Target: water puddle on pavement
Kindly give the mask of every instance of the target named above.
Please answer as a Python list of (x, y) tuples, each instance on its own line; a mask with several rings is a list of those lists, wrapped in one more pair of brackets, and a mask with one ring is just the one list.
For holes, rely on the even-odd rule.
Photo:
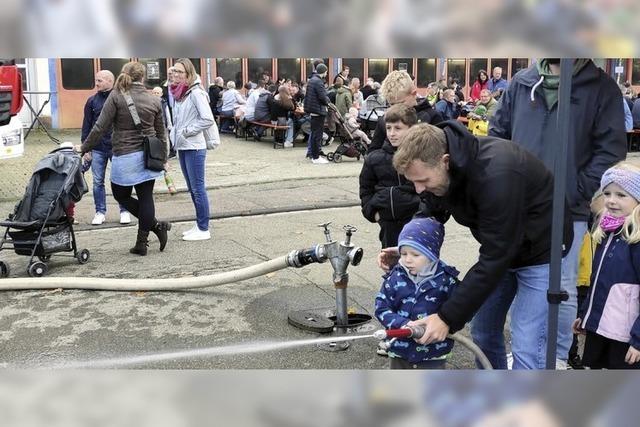
[(50, 369), (85, 369), (114, 368), (135, 365), (142, 365), (157, 362), (199, 358), (218, 356), (225, 356), (258, 353), (272, 351), (288, 349), (316, 344), (326, 344), (363, 339), (368, 338), (372, 338), (373, 334), (366, 335), (344, 336), (337, 336), (325, 338), (317, 338), (304, 340), (273, 342), (260, 342), (229, 346), (205, 348), (145, 355), (131, 356), (117, 358), (83, 361), (74, 361), (64, 362), (51, 366), (43, 366), (43, 368)]

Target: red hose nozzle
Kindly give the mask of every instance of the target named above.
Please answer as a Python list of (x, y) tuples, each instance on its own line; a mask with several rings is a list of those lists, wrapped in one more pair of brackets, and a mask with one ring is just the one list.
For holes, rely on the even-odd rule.
[(383, 330), (379, 330), (374, 333), (374, 337), (381, 340), (385, 339), (394, 338), (412, 338), (417, 339), (423, 336), (425, 332), (425, 328), (418, 326), (410, 326), (410, 327), (394, 329)]

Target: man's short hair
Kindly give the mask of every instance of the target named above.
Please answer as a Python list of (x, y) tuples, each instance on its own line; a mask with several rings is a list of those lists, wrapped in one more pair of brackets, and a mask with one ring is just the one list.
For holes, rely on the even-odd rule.
[(482, 97), (483, 93), (485, 95), (491, 96), (491, 91), (487, 89), (483, 89), (484, 90), (481, 90), (480, 94)]
[(446, 97), (450, 95), (455, 95), (455, 92), (451, 89), (447, 89), (443, 91), (443, 97)]
[(390, 103), (395, 103), (399, 99), (401, 99), (409, 95), (414, 89), (414, 83), (409, 74), (405, 71), (395, 70), (388, 74), (386, 78), (382, 81), (381, 92), (382, 96)]
[(115, 77), (113, 73), (111, 71), (107, 70), (101, 70), (96, 74), (102, 75), (102, 76), (107, 78), (108, 79), (113, 83), (115, 82)]
[(436, 167), (446, 152), (447, 143), (445, 134), (443, 130), (435, 126), (424, 123), (419, 123), (409, 129), (403, 138), (403, 142), (398, 148), (393, 157), (393, 166), (399, 173), (404, 174), (412, 162), (419, 159), (429, 167)]
[(416, 110), (412, 107), (410, 107), (403, 103), (398, 103), (388, 108), (385, 114), (385, 123), (396, 123), (401, 122), (410, 127), (418, 124)]

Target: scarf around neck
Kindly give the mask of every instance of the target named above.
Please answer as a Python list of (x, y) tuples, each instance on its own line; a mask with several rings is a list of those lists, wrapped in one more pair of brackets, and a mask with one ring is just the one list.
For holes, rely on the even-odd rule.
[(181, 83), (177, 84), (171, 84), (169, 90), (170, 88), (171, 93), (176, 101), (181, 101), (182, 99), (185, 95), (189, 88), (189, 86), (185, 83)]
[(621, 227), (624, 223), (626, 218), (624, 217), (615, 217), (608, 213), (605, 213), (602, 218), (599, 225), (605, 232), (609, 232), (614, 231)]
[[(552, 74), (549, 60), (545, 58), (538, 61), (537, 64), (537, 69), (540, 76), (544, 78), (543, 81), (542, 86), (545, 99), (548, 109), (551, 110), (558, 100), (558, 91), (560, 80), (560, 75)], [(587, 58), (579, 58), (574, 61), (573, 70), (573, 76), (574, 76), (591, 61)]]

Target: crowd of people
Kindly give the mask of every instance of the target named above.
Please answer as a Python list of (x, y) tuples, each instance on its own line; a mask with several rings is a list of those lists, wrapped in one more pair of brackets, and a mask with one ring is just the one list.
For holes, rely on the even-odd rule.
[[(380, 85), (369, 78), (364, 85), (345, 68), (328, 85), (328, 67), (320, 60), (313, 62), (313, 72), (304, 85), (282, 79), (274, 84), (267, 74), (237, 90), (235, 82), (217, 77), (206, 91), (189, 59), (180, 59), (171, 67), (167, 84), (148, 93), (142, 83), (145, 69), (135, 62), (125, 65), (112, 90), (113, 77), (102, 71), (95, 76), (98, 93), (87, 102), (81, 150), (87, 160), (93, 158), (94, 179), (96, 211), (104, 219), (104, 178), (105, 161), (112, 160), (111, 187), (122, 211), (139, 218), (138, 236), (131, 253), (146, 255), (149, 232), (156, 233), (163, 251), (171, 224), (154, 218), (153, 183), (162, 173), (144, 168), (143, 135), (159, 137), (166, 145), (167, 156), (176, 153), (195, 209), (197, 223), (182, 236), (185, 241), (211, 239), (205, 172), (207, 146), (218, 117), (222, 133), (250, 123), (275, 123), (288, 127), (284, 147), (291, 147), (303, 122), (308, 122), (307, 155), (314, 164), (328, 164), (322, 153), (323, 134), (336, 132), (336, 118), (329, 113), (332, 103), (349, 132), (369, 147), (359, 178), (363, 217), (380, 226), (378, 264), (386, 273), (375, 303), (377, 319), (387, 328), (423, 326), (427, 332), (413, 341), (395, 340), (383, 343), (378, 352), (390, 357), (390, 368), (443, 368), (453, 345), (446, 337), (471, 322), (471, 335), (495, 368), (542, 369), (546, 366), (547, 325), (552, 223), (554, 146), (558, 123), (560, 60), (542, 58), (506, 82), (499, 67), (479, 72), (466, 101), (457, 81), (430, 83), (424, 96), (419, 95), (414, 78), (405, 71), (391, 71)], [(578, 59), (573, 63), (571, 115), (581, 119), (571, 123), (568, 154), (561, 286), (568, 298), (560, 303), (556, 367), (640, 368), (640, 257), (636, 245), (640, 240), (640, 169), (625, 161), (627, 119), (640, 111), (640, 103), (624, 84), (620, 86), (589, 59)], [(480, 244), (479, 259), (463, 278), (438, 255), (445, 238), (445, 224), (450, 217), (469, 230)], [(385, 111), (368, 133), (360, 129), (363, 121), (362, 110), (371, 96), (383, 99)], [(141, 128), (136, 128), (127, 100), (128, 93), (140, 111)], [(575, 334), (587, 334), (583, 361), (575, 350)], [(503, 332), (508, 312), (510, 316), (511, 346), (508, 354)], [(577, 282), (591, 284), (578, 305)], [(263, 137), (259, 126), (255, 126), (255, 139)], [(468, 126), (458, 118), (467, 115)], [(487, 122), (482, 130), (476, 122)]]

